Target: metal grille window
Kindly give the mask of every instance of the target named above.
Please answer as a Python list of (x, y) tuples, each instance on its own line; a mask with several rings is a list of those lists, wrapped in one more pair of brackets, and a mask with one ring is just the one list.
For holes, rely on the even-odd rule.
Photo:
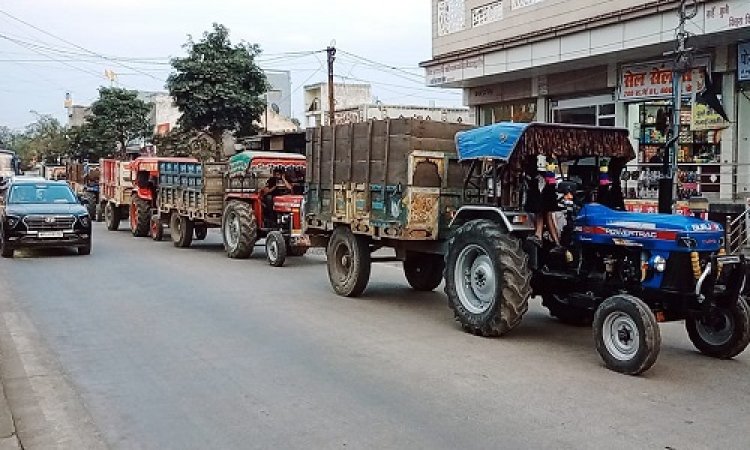
[(472, 9), (472, 27), (476, 27), (501, 20), (503, 16), (502, 1), (496, 1), (479, 7)]
[(460, 31), (465, 30), (465, 0), (442, 0), (437, 2), (437, 20), (438, 36), (443, 36)]

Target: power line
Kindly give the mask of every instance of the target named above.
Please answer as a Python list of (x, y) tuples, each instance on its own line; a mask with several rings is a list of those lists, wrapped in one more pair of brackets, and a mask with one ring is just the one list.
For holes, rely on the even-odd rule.
[(64, 61), (56, 59), (40, 50), (35, 49), (32, 47), (26, 46), (28, 45), (6, 36), (0, 33), (0, 39), (4, 39), (14, 43), (22, 47), (22, 48), (26, 48), (47, 58), (53, 61), (64, 65), (76, 70), (95, 76), (97, 79), (102, 78), (98, 73), (95, 73), (86, 69), (75, 66)]
[(158, 81), (164, 81), (159, 78), (149, 73), (116, 61), (103, 55), (99, 54), (51, 33), (21, 19), (12, 15), (5, 11), (0, 10), (0, 14), (2, 14), (39, 32), (56, 39), (78, 49), (108, 61), (113, 62), (123, 67), (133, 70)]

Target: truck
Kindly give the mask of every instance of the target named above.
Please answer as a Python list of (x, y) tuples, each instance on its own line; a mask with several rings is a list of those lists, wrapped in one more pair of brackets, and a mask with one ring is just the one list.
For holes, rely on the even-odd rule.
[[(741, 294), (748, 266), (742, 254), (726, 254), (724, 230), (720, 224), (697, 218), (665, 214), (642, 214), (625, 212), (619, 180), (626, 163), (636, 157), (625, 128), (536, 123), (501, 123), (469, 130), (457, 130), (446, 124), (388, 121), (312, 129), (307, 152), (311, 165), (305, 220), (308, 232), (325, 237), (329, 279), (335, 292), (343, 296), (359, 296), (367, 286), (373, 250), (390, 246), (403, 261), (407, 280), (417, 290), (432, 290), (445, 280), (444, 289), (455, 319), (466, 332), (485, 337), (504, 336), (519, 326), (531, 299), (539, 296), (550, 314), (564, 323), (593, 326), (594, 345), (607, 369), (635, 376), (654, 366), (661, 347), (659, 322), (684, 321), (689, 339), (702, 354), (719, 359), (730, 359), (742, 353), (750, 343), (750, 308)], [(547, 208), (566, 211), (560, 234), (539, 227), (544, 216), (532, 192), (535, 180), (556, 180), (558, 174), (562, 181), (545, 181), (552, 203)], [(544, 178), (537, 174), (540, 158), (546, 162)], [(455, 142), (447, 138), (455, 130)]]
[(7, 183), (17, 175), (21, 175), (20, 165), (20, 161), (15, 152), (8, 150), (0, 149), (0, 189), (7, 185)]
[(104, 212), (105, 225), (109, 231), (118, 231), (121, 220), (128, 217), (129, 213), (133, 186), (131, 178), (130, 165), (130, 161), (125, 161), (114, 159), (100, 159), (100, 180), (99, 185), (100, 189), (99, 204), (99, 209)]
[[(310, 244), (302, 230), (301, 213), (306, 165), (304, 156), (300, 154), (265, 151), (243, 151), (231, 157), (228, 162), (180, 163), (163, 161), (160, 166), (160, 182), (158, 192), (158, 214), (152, 225), (152, 238), (160, 241), (164, 225), (169, 224), (173, 244), (178, 247), (190, 247), (193, 238), (202, 239), (209, 228), (221, 228), (222, 238), (228, 258), (241, 259), (250, 257), (258, 240), (265, 239), (267, 259), (272, 266), (282, 266), (287, 256), (303, 256)], [(272, 210), (268, 210), (263, 198), (263, 190), (274, 171), (284, 171), (292, 185), (292, 191), (272, 197)]]

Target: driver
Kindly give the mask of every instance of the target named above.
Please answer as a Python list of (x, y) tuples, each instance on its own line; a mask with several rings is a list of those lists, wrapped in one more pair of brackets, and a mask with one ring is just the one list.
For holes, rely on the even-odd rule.
[(273, 210), (275, 196), (282, 195), (287, 192), (292, 192), (293, 188), (291, 183), (287, 179), (285, 172), (280, 168), (273, 168), (272, 176), (267, 180), (266, 185), (261, 191), (263, 202), (264, 219), (271, 222), (276, 218)]

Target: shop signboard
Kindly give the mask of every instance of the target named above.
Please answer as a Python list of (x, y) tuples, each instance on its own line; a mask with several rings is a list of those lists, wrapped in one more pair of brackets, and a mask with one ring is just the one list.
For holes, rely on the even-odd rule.
[[(666, 98), (672, 98), (672, 77), (674, 65), (670, 60), (657, 61), (623, 66), (621, 71), (619, 95), (620, 100), (636, 100)], [(705, 73), (708, 69), (708, 58), (699, 58), (695, 60), (694, 68), (683, 74), (682, 87), (682, 96), (689, 96), (702, 91), (705, 86)]]
[(750, 81), (750, 42), (745, 42), (738, 45), (738, 81)]
[(727, 122), (715, 111), (707, 105), (700, 103), (698, 103), (693, 99), (691, 111), (691, 131), (712, 130), (723, 129), (728, 126)]
[(540, 3), (544, 0), (512, 0), (511, 3), (511, 9), (514, 10), (527, 7), (538, 3)]
[(704, 31), (706, 34), (750, 27), (750, 2), (747, 0), (724, 0), (706, 3), (704, 10), (705, 12), (705, 24)]

